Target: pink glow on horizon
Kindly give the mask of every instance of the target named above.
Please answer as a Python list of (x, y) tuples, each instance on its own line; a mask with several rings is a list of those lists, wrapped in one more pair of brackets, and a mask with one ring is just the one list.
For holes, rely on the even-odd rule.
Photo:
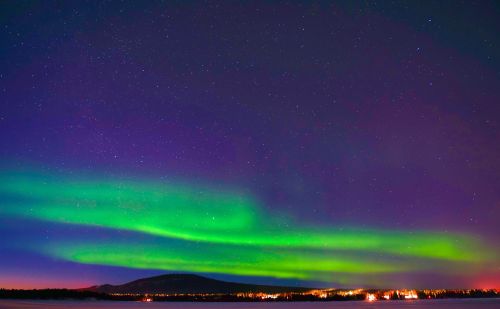
[(14, 276), (0, 276), (0, 288), (9, 289), (34, 289), (57, 288), (67, 288), (71, 289), (76, 288), (82, 288), (92, 286), (96, 283), (88, 280), (79, 280), (64, 278), (48, 278), (32, 277), (24, 275), (25, 276)]
[(483, 274), (479, 276), (473, 281), (473, 285), (475, 288), (484, 289), (493, 289), (500, 290), (500, 274), (497, 272), (493, 271), (492, 273), (484, 274)]

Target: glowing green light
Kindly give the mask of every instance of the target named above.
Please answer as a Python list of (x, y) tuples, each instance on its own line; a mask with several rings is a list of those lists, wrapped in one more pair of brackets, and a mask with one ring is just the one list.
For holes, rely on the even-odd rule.
[(487, 251), (469, 235), (416, 231), (410, 232), (369, 229), (334, 229), (330, 227), (318, 227), (314, 228), (285, 221), (267, 214), (255, 199), (245, 195), (217, 190), (201, 186), (190, 186), (159, 182), (141, 181), (78, 179), (66, 177), (16, 173), (0, 174), (0, 196), (4, 196), (0, 211), (5, 214), (22, 216), (55, 222), (94, 226), (133, 231), (188, 243), (193, 242), (204, 244), (203, 254), (194, 254), (192, 250), (179, 246), (167, 249), (158, 245), (118, 245), (113, 242), (101, 245), (88, 243), (72, 245), (64, 244), (50, 247), (49, 254), (78, 262), (125, 266), (129, 267), (260, 275), (288, 278), (313, 279), (323, 278), (332, 272), (354, 273), (391, 272), (413, 269), (412, 263), (379, 262), (367, 259), (346, 258), (332, 252), (341, 251), (361, 256), (368, 252), (391, 256), (461, 262), (479, 262), (487, 257)]
[(332, 273), (386, 273), (411, 270), (413, 266), (408, 263), (396, 262), (390, 263), (378, 261), (368, 258), (362, 258), (351, 256), (337, 256), (331, 253), (321, 254), (303, 250), (275, 249), (266, 249), (251, 247), (241, 247), (228, 245), (198, 244), (193, 248), (191, 243), (182, 241), (173, 245), (166, 245), (127, 241), (127, 243), (111, 243), (99, 244), (81, 243), (77, 244), (65, 243), (60, 243), (53, 247), (45, 248), (48, 254), (83, 263), (120, 266), (137, 268), (222, 273), (240, 275), (265, 276), (284, 278), (312, 279), (327, 278), (331, 279)]

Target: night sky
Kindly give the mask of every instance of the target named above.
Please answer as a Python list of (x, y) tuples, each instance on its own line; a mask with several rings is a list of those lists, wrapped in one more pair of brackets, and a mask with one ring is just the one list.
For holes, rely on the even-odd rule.
[(411, 287), (415, 288), (500, 287), (500, 5), (497, 1), (321, 2), (297, 1), (216, 2), (152, 1), (1, 1), (0, 10), (0, 288), (82, 287), (106, 283), (121, 283), (141, 277), (173, 272), (201, 274), (220, 279), (254, 283), (346, 287)]

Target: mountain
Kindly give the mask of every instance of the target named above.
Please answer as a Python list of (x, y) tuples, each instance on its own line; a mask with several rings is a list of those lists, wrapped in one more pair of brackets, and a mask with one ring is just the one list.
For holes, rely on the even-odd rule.
[(120, 285), (110, 285), (108, 284), (86, 288), (82, 290), (111, 294), (112, 293), (158, 294), (190, 294), (215, 293), (228, 294), (240, 292), (260, 292), (269, 293), (292, 292), (299, 292), (311, 290), (311, 289), (299, 287), (291, 287), (260, 285), (237, 283), (223, 281), (212, 279), (198, 275), (186, 274), (168, 274), (136, 280)]

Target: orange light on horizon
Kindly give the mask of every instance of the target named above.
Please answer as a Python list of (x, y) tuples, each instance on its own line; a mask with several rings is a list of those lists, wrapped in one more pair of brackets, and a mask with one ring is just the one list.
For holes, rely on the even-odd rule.
[(418, 295), (417, 295), (416, 291), (412, 290), (405, 293), (404, 298), (407, 299), (418, 299)]

